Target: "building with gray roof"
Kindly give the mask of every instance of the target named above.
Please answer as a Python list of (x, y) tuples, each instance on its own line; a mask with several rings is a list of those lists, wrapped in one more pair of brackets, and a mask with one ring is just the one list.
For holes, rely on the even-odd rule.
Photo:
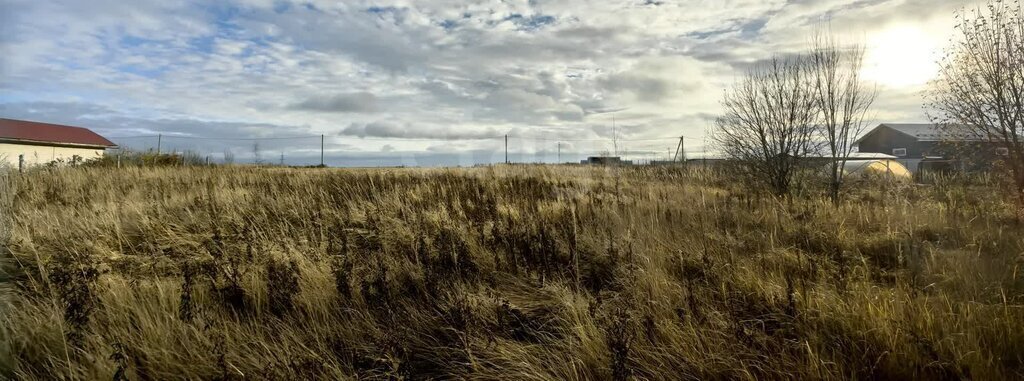
[[(974, 153), (972, 166), (989, 163), (997, 158), (999, 151), (997, 147), (981, 137), (961, 132), (954, 128), (934, 124), (912, 123), (883, 123), (867, 132), (856, 141), (857, 151), (861, 153), (874, 153), (892, 155), (902, 164), (917, 174), (922, 161), (931, 161), (948, 163), (963, 160), (967, 151)], [(956, 165), (963, 168), (963, 165)]]

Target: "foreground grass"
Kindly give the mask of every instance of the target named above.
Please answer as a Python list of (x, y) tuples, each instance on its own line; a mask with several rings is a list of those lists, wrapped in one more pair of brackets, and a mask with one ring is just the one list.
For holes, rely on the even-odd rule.
[(518, 166), (457, 170), (301, 170), (246, 168), (76, 169), (41, 171), (10, 179), (6, 213), (12, 222), (0, 287), (0, 377), (20, 379), (172, 379), (443, 378), (566, 380), (601, 379), (1007, 379), (1024, 377), (1024, 283), (1018, 273), (1024, 258), (1024, 230), (990, 188), (862, 186), (838, 208), (819, 198), (784, 200), (747, 196), (721, 177), (669, 168), (624, 169)]

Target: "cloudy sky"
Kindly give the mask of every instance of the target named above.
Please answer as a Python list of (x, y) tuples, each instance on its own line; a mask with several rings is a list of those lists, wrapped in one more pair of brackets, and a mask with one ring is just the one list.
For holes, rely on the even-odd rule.
[[(702, 153), (704, 133), (718, 111), (723, 90), (750, 65), (773, 55), (803, 50), (810, 34), (824, 22), (847, 41), (863, 41), (868, 49), (865, 76), (880, 86), (874, 114), (877, 121), (925, 121), (920, 94), (935, 73), (934, 63), (953, 31), (954, 13), (965, 1), (939, 0), (812, 0), (404, 1), (301, 1), (244, 0), (219, 2), (164, 0), (0, 0), (0, 116), (89, 127), (125, 146), (155, 145), (154, 134), (165, 135), (164, 147), (195, 150), (218, 156), (229, 150), (239, 158), (254, 156), (254, 142), (227, 138), (305, 138), (258, 141), (263, 159), (319, 160), (320, 134), (326, 135), (327, 155), (331, 163), (354, 165), (470, 164), (504, 160), (502, 135), (509, 134), (513, 160), (555, 161), (560, 140), (564, 160), (611, 150), (637, 158), (664, 156), (678, 143), (665, 137), (685, 135), (690, 154)], [(216, 137), (222, 140), (175, 138), (171, 136)], [(613, 145), (613, 120), (619, 141)]]

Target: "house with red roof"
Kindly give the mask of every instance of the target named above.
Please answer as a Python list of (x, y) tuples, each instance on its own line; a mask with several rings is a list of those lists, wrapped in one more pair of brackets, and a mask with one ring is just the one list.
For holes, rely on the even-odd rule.
[(5, 163), (14, 167), (44, 164), (57, 161), (69, 162), (74, 161), (76, 157), (82, 160), (89, 160), (103, 157), (105, 150), (116, 147), (116, 144), (86, 128), (46, 123), (0, 118), (0, 165)]

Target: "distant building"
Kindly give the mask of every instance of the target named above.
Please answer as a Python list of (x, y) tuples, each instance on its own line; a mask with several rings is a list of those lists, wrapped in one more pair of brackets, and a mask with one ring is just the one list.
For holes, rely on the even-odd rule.
[(883, 154), (895, 156), (897, 162), (901, 163), (912, 172), (917, 173), (923, 161), (927, 164), (956, 162), (947, 166), (971, 169), (988, 166), (1001, 155), (1006, 155), (996, 145), (978, 137), (952, 134), (942, 130), (940, 126), (933, 124), (909, 124), (883, 123), (866, 133), (855, 142), (858, 152)]
[(117, 147), (114, 143), (86, 128), (18, 120), (0, 118), (0, 163), (5, 163), (17, 168), (20, 156), (26, 166), (44, 164), (60, 160), (66, 162), (72, 161), (76, 157), (85, 160), (103, 157), (106, 149)]
[(604, 165), (632, 165), (632, 161), (624, 160), (617, 156), (593, 156), (581, 161), (581, 164)]

